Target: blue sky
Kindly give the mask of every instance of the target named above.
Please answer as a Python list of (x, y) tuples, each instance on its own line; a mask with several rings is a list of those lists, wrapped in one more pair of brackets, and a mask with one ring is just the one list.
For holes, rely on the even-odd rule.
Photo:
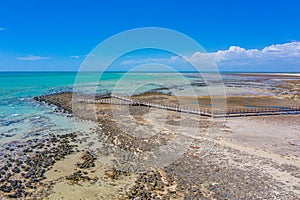
[[(12, 0), (0, 2), (0, 71), (6, 71), (10, 70), (25, 71), (36, 70), (40, 71), (77, 70), (85, 56), (100, 42), (113, 35), (126, 30), (141, 27), (165, 27), (181, 32), (193, 38), (203, 46), (209, 53), (221, 70), (246, 71), (300, 71), (300, 21), (300, 1), (295, 0), (275, 1), (214, 1), (210, 0), (170, 1), (155, 0), (149, 1), (116, 1), (112, 0), (92, 1), (55, 1)], [(188, 59), (197, 59), (197, 52), (193, 52)]]

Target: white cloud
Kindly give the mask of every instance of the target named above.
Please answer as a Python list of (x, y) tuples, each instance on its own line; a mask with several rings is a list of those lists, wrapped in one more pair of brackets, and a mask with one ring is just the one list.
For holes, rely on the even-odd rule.
[[(216, 52), (212, 52), (208, 53), (212, 60), (220, 67), (241, 67), (245, 66), (247, 67), (258, 66), (262, 67), (283, 66), (289, 67), (290, 66), (294, 67), (298, 65), (300, 70), (300, 42), (296, 41), (282, 44), (276, 44), (269, 46), (267, 46), (260, 50), (258, 49), (247, 49), (237, 46), (232, 46), (228, 48), (230, 49), (224, 50), (220, 50)], [(189, 61), (193, 63), (201, 63), (201, 60), (204, 53), (196, 52), (194, 54), (185, 58)]]
[(7, 28), (1, 27), (0, 26), (0, 31), (7, 30)]
[(77, 59), (81, 58), (79, 57), (81, 56), (70, 56), (70, 58)]
[(33, 55), (29, 55), (29, 56), (24, 57), (20, 57), (16, 58), (19, 60), (26, 61), (32, 61), (41, 60), (45, 60), (50, 59), (50, 57), (46, 57)]

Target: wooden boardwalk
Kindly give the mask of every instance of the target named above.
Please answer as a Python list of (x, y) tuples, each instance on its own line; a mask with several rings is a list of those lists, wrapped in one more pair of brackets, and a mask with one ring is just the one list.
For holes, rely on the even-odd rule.
[(113, 95), (111, 95), (111, 98), (93, 99), (77, 99), (78, 102), (92, 103), (96, 104), (99, 103), (103, 104), (122, 105), (140, 106), (144, 106), (167, 110), (197, 115), (201, 116), (212, 117), (216, 118), (219, 117), (237, 117), (256, 116), (279, 115), (291, 115), (300, 114), (300, 107), (287, 107), (265, 108), (245, 108), (227, 109), (226, 111), (222, 111), (209, 109), (199, 108), (197, 109), (170, 104), (169, 105), (165, 104), (149, 102), (150, 101), (144, 101), (134, 100), (129, 97), (124, 97)]

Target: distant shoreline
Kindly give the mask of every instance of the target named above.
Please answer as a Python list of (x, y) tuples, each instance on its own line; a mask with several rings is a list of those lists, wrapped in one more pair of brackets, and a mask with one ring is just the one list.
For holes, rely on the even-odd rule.
[[(0, 71), (0, 74), (9, 73), (80, 73), (78, 72), (83, 73), (199, 73), (198, 71), (153, 71)], [(252, 71), (220, 71), (220, 72), (217, 73), (225, 74), (256, 74), (254, 75), (261, 74), (269, 74), (276, 75), (274, 74), (283, 75), (293, 75), (298, 74), (296, 75), (300, 76), (300, 72), (288, 72), (280, 71), (274, 72), (260, 71), (262, 72), (256, 71), (258, 72)], [(202, 72), (199, 72), (202, 73), (216, 73), (218, 72), (212, 71), (206, 71)]]

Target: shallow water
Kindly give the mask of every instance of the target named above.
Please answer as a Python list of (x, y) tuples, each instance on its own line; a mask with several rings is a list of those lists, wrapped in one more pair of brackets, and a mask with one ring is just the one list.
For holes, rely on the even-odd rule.
[[(0, 75), (0, 143), (2, 143), (13, 140), (25, 138), (38, 132), (42, 135), (47, 135), (47, 133), (58, 133), (74, 131), (79, 126), (76, 120), (67, 117), (62, 114), (53, 113), (54, 107), (42, 105), (32, 100), (34, 96), (74, 90), (83, 93), (104, 93), (111, 92), (126, 95), (138, 94), (147, 91), (159, 91), (176, 95), (187, 96), (191, 95), (204, 96), (209, 95), (209, 91), (205, 81), (198, 74), (188, 73), (126, 73), (103, 73), (99, 82), (99, 73), (81, 73), (79, 77), (75, 72), (2, 72)], [(260, 77), (261, 81), (253, 81), (253, 77), (248, 78), (230, 75), (224, 75), (224, 82), (227, 95), (232, 95), (255, 94), (259, 92), (263, 89), (267, 89), (275, 83)], [(218, 92), (223, 90), (221, 82), (215, 82), (216, 84), (209, 89)]]

